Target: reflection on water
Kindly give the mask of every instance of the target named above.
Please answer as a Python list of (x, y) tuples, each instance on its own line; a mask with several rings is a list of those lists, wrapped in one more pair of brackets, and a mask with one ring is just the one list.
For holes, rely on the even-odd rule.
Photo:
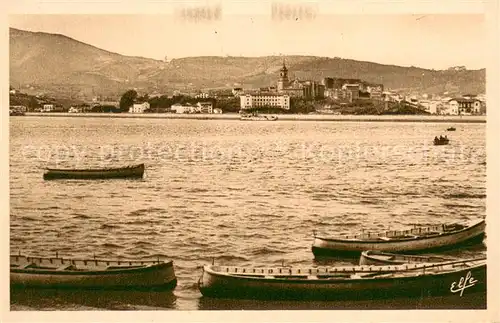
[[(173, 260), (178, 280), (173, 303), (159, 294), (109, 294), (105, 297), (93, 292), (14, 291), (13, 304), (23, 304), (36, 309), (54, 308), (65, 309), (87, 306), (94, 308), (169, 308), (183, 310), (197, 309), (200, 296), (197, 286), (201, 266), (214, 260), (217, 264), (266, 266), (285, 265), (310, 266), (316, 264), (311, 251), (314, 230), (333, 234), (405, 229), (409, 226), (472, 220), (484, 217), (486, 200), (486, 173), (485, 124), (459, 124), (448, 146), (432, 146), (432, 139), (453, 124), (406, 122), (397, 123), (329, 122), (263, 122), (133, 119), (24, 117), (10, 119), (10, 247), (12, 252), (38, 256), (88, 257), (107, 258), (159, 257)], [(43, 167), (94, 167), (133, 164), (140, 162), (147, 164), (144, 180), (82, 181), (42, 181)], [(352, 259), (328, 260), (328, 265), (352, 263)], [(467, 255), (465, 250), (458, 250), (457, 256)]]
[(11, 288), (10, 296), (11, 298), (11, 309), (32, 308), (46, 310), (157, 310), (176, 309), (176, 296), (170, 291), (125, 291), (121, 290), (113, 291), (91, 290), (51, 289), (37, 289)]
[(266, 301), (246, 300), (218, 299), (203, 297), (199, 299), (199, 309), (202, 310), (361, 310), (365, 309), (376, 310), (383, 310), (422, 309), (486, 309), (486, 293), (476, 293), (461, 296), (447, 296), (437, 297), (415, 298), (373, 300), (341, 301), (310, 301), (306, 302), (290, 301)]

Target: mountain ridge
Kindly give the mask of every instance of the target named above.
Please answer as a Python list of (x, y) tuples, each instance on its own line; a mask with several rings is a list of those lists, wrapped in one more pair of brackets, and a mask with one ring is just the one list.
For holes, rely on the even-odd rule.
[[(190, 90), (239, 86), (246, 87), (260, 87), (275, 84), (278, 74), (283, 62), (283, 57), (277, 56), (244, 57), (240, 56), (200, 56), (176, 58), (168, 62), (140, 56), (128, 56), (99, 48), (64, 35), (41, 32), (32, 32), (10, 27), (10, 70), (11, 86), (26, 88), (66, 97), (87, 98), (97, 95), (114, 97), (133, 87), (145, 92), (167, 92), (175, 89)], [(291, 78), (312, 79), (319, 81), (324, 77), (360, 78), (368, 82), (381, 83), (387, 88), (409, 92), (414, 91), (433, 94), (446, 92), (453, 93), (485, 93), (485, 69), (473, 70), (437, 70), (415, 67), (407, 67), (333, 57), (306, 55), (284, 56)]]

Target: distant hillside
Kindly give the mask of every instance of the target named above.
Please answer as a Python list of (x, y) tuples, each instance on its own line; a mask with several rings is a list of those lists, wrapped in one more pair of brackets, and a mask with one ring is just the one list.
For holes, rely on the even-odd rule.
[[(260, 87), (267, 86), (276, 81), (278, 71), (282, 63), (282, 58), (274, 56), (262, 57), (192, 57), (172, 60), (168, 63), (147, 58), (126, 56), (103, 50), (62, 35), (26, 31), (10, 28), (10, 70), (11, 84), (24, 89), (31, 87), (36, 91), (42, 91), (54, 95), (70, 96), (74, 98), (83, 98), (95, 95), (113, 96), (133, 87), (146, 91), (164, 91), (179, 88), (210, 88), (231, 87), (235, 85)], [(453, 70), (439, 71), (410, 67), (403, 67), (344, 59), (309, 56), (287, 56), (286, 61), (292, 77), (314, 79), (319, 81), (326, 76), (363, 79), (369, 82), (383, 83), (387, 88), (419, 91), (423, 93), (440, 93), (447, 91), (454, 93), (476, 93), (485, 92), (485, 70)]]

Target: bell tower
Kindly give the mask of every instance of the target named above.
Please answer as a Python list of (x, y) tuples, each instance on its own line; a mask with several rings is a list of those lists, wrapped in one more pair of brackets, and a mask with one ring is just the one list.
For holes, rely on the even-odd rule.
[(289, 85), (288, 72), (288, 70), (285, 64), (285, 60), (283, 58), (283, 66), (280, 70), (280, 73), (279, 78), (277, 84), (277, 89), (279, 93), (281, 91)]

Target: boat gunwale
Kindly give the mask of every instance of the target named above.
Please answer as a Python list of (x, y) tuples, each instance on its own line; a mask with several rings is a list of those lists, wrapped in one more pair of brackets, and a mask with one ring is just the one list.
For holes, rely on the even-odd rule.
[(140, 164), (134, 165), (129, 166), (113, 168), (98, 168), (78, 169), (48, 168), (44, 168), (48, 172), (65, 172), (63, 173), (82, 172), (88, 173), (97, 172), (103, 172), (122, 171), (126, 171), (131, 170), (142, 169), (146, 168), (144, 163)]
[(42, 268), (44, 269), (30, 268), (10, 268), (10, 273), (33, 275), (33, 274), (46, 275), (51, 275), (55, 276), (62, 275), (66, 276), (69, 275), (80, 275), (91, 276), (110, 275), (125, 274), (142, 273), (146, 272), (159, 270), (165, 268), (173, 268), (170, 262), (168, 263), (162, 263), (150, 264), (142, 266), (129, 267), (98, 270), (70, 270), (72, 269), (64, 270), (50, 269)]
[[(342, 239), (341, 237), (335, 238), (336, 237), (328, 238), (315, 235), (314, 236), (315, 239), (319, 239), (324, 241), (341, 242), (352, 244), (361, 244), (374, 243), (379, 244), (401, 242), (410, 242), (420, 240), (424, 240), (438, 238), (446, 236), (454, 235), (468, 231), (472, 230), (477, 227), (486, 223), (484, 219), (474, 224), (458, 230), (447, 232), (442, 232), (436, 235), (420, 236), (416, 236), (408, 238), (397, 238), (384, 240), (376, 239), (370, 240), (366, 239), (364, 240), (351, 238), (353, 239), (346, 238)], [(386, 234), (391, 231), (385, 231)], [(402, 231), (408, 231), (406, 230), (399, 230)], [(387, 237), (385, 236), (378, 236), (381, 237)]]
[[(267, 278), (263, 276), (262, 277), (235, 275), (217, 272), (210, 269), (209, 266), (204, 266), (201, 279), (205, 273), (219, 277), (223, 279), (244, 280), (259, 282), (281, 283), (298, 284), (320, 284), (343, 283), (347, 284), (352, 283), (381, 282), (399, 280), (408, 280), (429, 277), (436, 277), (457, 274), (474, 270), (480, 270), (484, 267), (486, 270), (487, 264), (486, 262), (481, 262), (471, 267), (437, 272), (430, 272), (423, 274), (419, 271), (416, 271), (415, 274), (403, 276), (391, 277), (384, 276), (380, 277), (375, 276), (363, 277), (336, 278), (338, 277), (309, 279), (307, 275), (304, 275), (302, 279), (295, 278), (291, 279), (286, 276)], [(443, 266), (443, 264), (433, 264), (426, 266), (422, 266), (416, 269), (421, 270), (432, 267)], [(391, 271), (381, 271), (379, 276), (402, 272), (393, 270)], [(211, 287), (202, 286), (202, 288), (209, 288)]]

